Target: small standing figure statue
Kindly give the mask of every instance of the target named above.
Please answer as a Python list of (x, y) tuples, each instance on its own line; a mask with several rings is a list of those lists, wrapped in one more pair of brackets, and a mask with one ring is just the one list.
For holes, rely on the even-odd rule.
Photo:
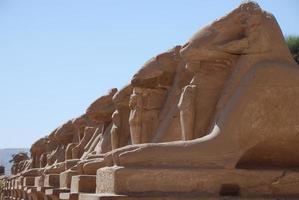
[(119, 148), (119, 139), (120, 135), (119, 135), (121, 124), (120, 115), (118, 110), (116, 110), (112, 115), (112, 122), (113, 124), (111, 130), (111, 142), (112, 150)]
[(132, 144), (138, 144), (142, 143), (142, 113), (143, 105), (142, 92), (140, 88), (134, 88), (133, 93), (130, 98), (130, 100), (129, 105), (131, 110), (129, 119), (130, 129)]
[(194, 139), (194, 133), (195, 125), (194, 127), (195, 117), (195, 110), (196, 86), (194, 85), (189, 85), (185, 86), (181, 95), (178, 105), (178, 107), (180, 111), (180, 120), (182, 131), (182, 140), (190, 140)]

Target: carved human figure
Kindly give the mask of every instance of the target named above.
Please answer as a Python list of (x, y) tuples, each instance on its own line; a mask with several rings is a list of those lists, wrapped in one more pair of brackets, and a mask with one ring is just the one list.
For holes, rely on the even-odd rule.
[(144, 103), (143, 108), (142, 129), (142, 133), (149, 133), (144, 135), (148, 135), (150, 138), (145, 138), (144, 142), (152, 142), (156, 143), (158, 142), (173, 141), (181, 139), (181, 129), (179, 121), (179, 111), (177, 107), (171, 105), (177, 105), (179, 101), (182, 88), (187, 84), (189, 84), (192, 77), (192, 73), (185, 69), (185, 62), (180, 56), (179, 52), (182, 46), (175, 46), (175, 47), (154, 57), (145, 63), (142, 67), (133, 77), (131, 81), (134, 88), (142, 88), (142, 96)]
[(115, 106), (115, 111), (112, 115), (112, 122), (111, 135), (112, 149), (116, 149), (127, 145), (131, 142), (130, 131), (129, 119), (130, 115), (130, 107), (129, 105), (130, 97), (133, 91), (133, 89), (132, 85), (127, 85), (121, 89), (114, 95), (112, 99)]
[(112, 115), (112, 122), (113, 124), (111, 130), (111, 140), (112, 150), (117, 149), (119, 146), (120, 128), (121, 124), (120, 119), (121, 121), (120, 116), (120, 115), (118, 110), (116, 110)]
[(131, 133), (132, 143), (133, 144), (147, 143), (152, 141), (159, 123), (159, 114), (164, 102), (166, 94), (166, 90), (159, 88), (141, 88), (135, 87), (131, 96), (130, 103), (131, 111), (129, 120)]
[(130, 101), (130, 105), (129, 103), (131, 110), (130, 117), (129, 119), (130, 129), (132, 144), (138, 144), (142, 143), (142, 116), (143, 102), (141, 90), (140, 88), (134, 88), (133, 93), (131, 96)]
[(196, 90), (196, 86), (194, 85), (187, 85), (183, 90), (178, 106), (178, 107), (180, 111), (180, 120), (182, 131), (182, 140), (190, 140), (195, 139), (194, 136), (195, 115), (196, 110), (195, 107)]
[(160, 121), (161, 123), (159, 116), (164, 105), (167, 93), (167, 90), (162, 88), (143, 88), (142, 91), (143, 106), (142, 117), (142, 143), (148, 143), (152, 142), (155, 137)]
[(212, 125), (214, 118), (216, 110), (217, 104), (219, 103), (220, 97), (224, 88), (225, 87), (231, 73), (232, 62), (226, 61), (210, 60), (212, 61), (202, 61), (198, 63), (187, 63), (186, 67), (189, 71), (193, 72), (194, 75), (190, 83), (192, 85), (197, 87), (193, 89), (196, 94), (193, 99), (195, 107), (193, 107), (194, 113), (195, 114), (194, 119), (197, 122), (193, 124), (194, 134), (193, 139), (202, 137), (208, 134)]

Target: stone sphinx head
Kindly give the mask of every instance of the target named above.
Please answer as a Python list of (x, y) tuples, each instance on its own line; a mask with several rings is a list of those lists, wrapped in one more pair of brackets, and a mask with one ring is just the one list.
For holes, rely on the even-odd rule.
[(13, 155), (13, 157), (10, 161), (10, 162), (17, 163), (18, 163), (24, 160), (28, 160), (29, 158), (27, 154), (28, 153), (21, 152), (20, 153)]
[(80, 115), (82, 116), (73, 119), (72, 122), (75, 128), (78, 129), (79, 129), (88, 125), (88, 123), (87, 116), (85, 115)]
[(13, 157), (9, 162), (13, 163), (12, 164), (11, 171), (11, 173), (14, 175), (18, 173), (24, 169), (24, 166), (25, 162), (29, 160), (29, 158), (27, 154), (28, 153), (21, 152), (12, 156)]
[(289, 51), (283, 39), (283, 36), (274, 16), (264, 11), (255, 2), (247, 2), (249, 3), (244, 3), (227, 15), (202, 29), (191, 38), (188, 43), (183, 46), (180, 52), (183, 59), (188, 63), (187, 66), (191, 71), (196, 71), (198, 67), (199, 62), (223, 60), (229, 61), (241, 57), (239, 56), (264, 55), (269, 59), (276, 58), (286, 59), (287, 57), (290, 61)]
[(49, 139), (46, 135), (46, 137), (41, 138), (36, 141), (31, 147), (30, 149), (31, 155), (35, 155), (35, 154), (39, 155), (45, 152), (46, 152), (47, 148), (47, 145), (49, 141)]
[(90, 126), (92, 127), (94, 124), (89, 121), (86, 115), (80, 115), (82, 116), (73, 119), (72, 122), (73, 125), (75, 130), (76, 130), (77, 134), (75, 138), (74, 137), (74, 142), (78, 143), (79, 142), (82, 137), (83, 139), (84, 134), (84, 131), (85, 127)]
[(84, 128), (88, 125), (87, 117), (84, 115), (81, 116), (68, 121), (59, 127), (52, 133), (50, 134), (49, 138), (52, 139), (56, 140), (59, 144), (63, 144), (65, 145), (74, 142), (78, 142), (79, 140), (79, 135), (77, 134), (84, 134), (81, 132), (84, 132)]
[(65, 145), (66, 145), (72, 142), (73, 139), (76, 132), (76, 130), (72, 120), (70, 120), (68, 121), (58, 128), (57, 129), (54, 135), (55, 135), (55, 139), (56, 139), (58, 143)]
[(144, 64), (144, 65), (133, 77), (131, 81), (133, 87), (143, 87), (148, 88), (165, 87), (169, 87), (172, 83), (176, 69), (177, 64), (180, 62), (180, 58), (179, 54), (180, 46), (177, 46), (164, 53), (158, 55), (154, 57)]
[(117, 90), (116, 88), (113, 88), (105, 95), (101, 97), (95, 101), (90, 105), (86, 111), (86, 115), (88, 118), (90, 120), (94, 122), (107, 122), (111, 121), (111, 118), (113, 111), (114, 113), (115, 107), (112, 99), (115, 94), (116, 94)]
[(115, 94), (112, 99), (116, 107), (128, 107), (130, 96), (132, 94), (133, 90), (132, 85), (127, 85), (121, 89), (117, 92)]

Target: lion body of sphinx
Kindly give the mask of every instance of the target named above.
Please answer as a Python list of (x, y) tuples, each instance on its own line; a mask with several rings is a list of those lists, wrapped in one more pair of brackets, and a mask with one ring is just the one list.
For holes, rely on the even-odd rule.
[[(115, 164), (122, 166), (188, 167), (217, 168), (298, 168), (298, 155), (296, 150), (298, 113), (298, 105), (297, 101), (299, 69), (291, 57), (278, 24), (272, 15), (264, 11), (255, 3), (249, 2), (242, 5), (229, 14), (201, 30), (192, 37), (188, 43), (181, 48), (180, 55), (187, 64), (187, 69), (191, 70), (194, 75), (192, 80), (186, 87), (193, 88), (195, 95), (190, 94), (191, 92), (182, 93), (182, 99), (186, 99), (188, 106), (181, 106), (181, 126), (184, 125), (186, 134), (197, 135), (193, 140), (173, 142), (158, 144), (146, 144), (135, 147), (125, 147), (107, 156), (106, 161), (113, 159)], [(275, 41), (275, 48), (270, 44)], [(190, 101), (190, 97), (196, 100)]]
[[(299, 140), (298, 135), (298, 112), (299, 106), (297, 100), (299, 89), (299, 68), (292, 63), (281, 61), (261, 61), (251, 68), (243, 78), (235, 89), (233, 94), (226, 94), (224, 89), (217, 106), (219, 110), (216, 111), (210, 133), (204, 136), (193, 140), (172, 142), (159, 144), (145, 144), (141, 145), (137, 148), (131, 147), (125, 147), (121, 150), (114, 152), (114, 159), (117, 165), (124, 166), (186, 167), (229, 168), (295, 168), (299, 167), (299, 155), (296, 144)], [(226, 101), (225, 106), (219, 105), (224, 103), (220, 101)], [(230, 84), (226, 86), (230, 89)]]

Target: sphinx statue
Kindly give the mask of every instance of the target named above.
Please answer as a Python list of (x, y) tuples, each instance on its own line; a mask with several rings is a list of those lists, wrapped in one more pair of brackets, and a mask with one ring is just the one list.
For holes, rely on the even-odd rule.
[(111, 134), (110, 134), (112, 126), (112, 121), (111, 117), (115, 109), (112, 98), (116, 94), (117, 90), (115, 87), (108, 92), (108, 94), (101, 97), (93, 103), (92, 103), (88, 109), (87, 108), (86, 114), (92, 122), (93, 121), (94, 121), (100, 124), (100, 134), (98, 134), (98, 138), (93, 141), (93, 145), (91, 145), (89, 151), (88, 149), (89, 154), (85, 157), (90, 157), (111, 151)]
[[(45, 154), (46, 152), (46, 145), (48, 141), (48, 137), (46, 136), (36, 141), (31, 147), (30, 151), (32, 159), (31, 168), (40, 168), (43, 163), (44, 152)], [(42, 161), (42, 163), (40, 162)], [(41, 159), (42, 157), (42, 160)]]
[[(115, 111), (115, 106), (113, 102), (113, 96), (117, 93), (117, 89), (113, 88), (105, 95), (101, 97), (91, 104), (87, 109), (84, 117), (87, 121), (87, 126), (85, 126), (84, 131), (83, 137), (79, 143), (81, 151), (75, 156), (80, 159), (72, 159), (76, 163), (72, 166), (68, 167), (64, 167), (65, 173), (68, 173), (80, 171), (84, 171), (83, 166), (88, 163), (92, 162), (95, 158), (99, 158), (103, 157), (104, 153), (111, 151), (112, 149), (111, 133), (113, 124), (111, 116)], [(72, 152), (78, 151), (77, 147), (73, 147)], [(119, 141), (119, 144), (123, 143), (123, 141)], [(114, 136), (115, 141), (117, 136)], [(125, 144), (129, 143), (127, 141)], [(119, 108), (120, 110), (123, 108)]]
[[(193, 77), (187, 87), (182, 94), (180, 107), (182, 107), (181, 122), (184, 126), (184, 135), (190, 135), (191, 140), (161, 143), (143, 144), (132, 145), (117, 149), (105, 155), (104, 162), (106, 166), (115, 164), (120, 166), (171, 167), (240, 168), (293, 168), (299, 166), (299, 155), (296, 148), (298, 142), (297, 131), (298, 112), (299, 104), (295, 99), (298, 92), (299, 80), (299, 69), (292, 58), (279, 27), (273, 15), (264, 11), (256, 4), (248, 1), (224, 17), (202, 29), (191, 38), (180, 50), (180, 55), (186, 63), (186, 68), (193, 72)], [(191, 118), (194, 122), (188, 124), (185, 114), (189, 109), (195, 112)], [(190, 101), (189, 97), (185, 98), (186, 94), (195, 99), (188, 103), (183, 101)], [(272, 47), (274, 40), (276, 45)]]
[(12, 163), (11, 172), (12, 175), (15, 175), (21, 172), (26, 169), (27, 166), (28, 168), (28, 165), (26, 161), (30, 160), (29, 159), (28, 155), (27, 154), (27, 153), (20, 152), (20, 153), (13, 155), (11, 160), (8, 162)]
[(39, 139), (32, 145), (30, 149), (31, 159), (28, 160), (28, 167), (25, 168), (27, 169), (22, 170), (22, 175), (25, 176), (36, 176), (41, 175), (42, 172), (44, 167), (46, 167), (48, 158), (48, 154), (50, 153), (48, 148), (49, 138), (50, 137), (46, 136)]
[[(115, 109), (112, 100), (113, 95), (117, 92), (117, 89), (113, 88), (105, 95), (99, 98), (90, 105), (87, 109), (81, 120), (84, 119), (85, 127), (84, 125), (83, 135), (81, 134), (81, 138), (79, 143), (76, 147), (72, 148), (72, 153), (73, 157), (78, 159), (83, 160), (88, 157), (92, 156), (97, 153), (97, 149), (105, 149), (105, 151), (111, 150), (110, 141), (110, 134), (104, 134), (105, 132), (109, 132), (110, 125), (111, 121), (111, 116)], [(102, 142), (105, 137), (105, 141), (103, 144)]]
[(130, 84), (118, 91), (112, 89), (107, 95), (102, 97), (97, 101), (98, 105), (97, 107), (93, 109), (96, 114), (92, 115), (89, 115), (91, 119), (101, 122), (103, 125), (101, 130), (99, 130), (98, 138), (93, 141), (93, 145), (87, 150), (85, 155), (81, 157), (81, 161), (71, 170), (78, 170), (82, 174), (95, 174), (98, 167), (97, 165), (98, 161), (102, 159), (105, 153), (109, 152), (113, 149), (128, 145), (132, 141), (130, 140), (129, 117), (130, 110), (129, 107), (129, 99), (132, 92), (132, 88)]
[(38, 140), (32, 145), (31, 150), (31, 157), (32, 159), (30, 168), (23, 172), (23, 175), (28, 176), (38, 176), (44, 173), (59, 173), (65, 169), (68, 165), (72, 166), (78, 160), (72, 159), (82, 152), (77, 152), (74, 156), (72, 150), (76, 148), (82, 151), (80, 148), (82, 144), (80, 144), (80, 140), (83, 138), (82, 134), (82, 130), (86, 125), (84, 120), (84, 116), (68, 121), (64, 124), (56, 129), (51, 133), (47, 136)]
[[(116, 109), (112, 116), (112, 120), (113, 124), (111, 132), (113, 150), (131, 144), (136, 144), (154, 142), (166, 140), (172, 141), (181, 139), (181, 134), (177, 128), (177, 123), (166, 123), (172, 119), (176, 118), (175, 122), (179, 122), (179, 109), (170, 107), (169, 103), (178, 102), (180, 98), (180, 92), (184, 85), (192, 78), (191, 73), (184, 69), (184, 62), (180, 59), (179, 54), (180, 46), (177, 46), (172, 49), (153, 58), (146, 63), (133, 77), (130, 85), (125, 87), (115, 94), (113, 98)], [(106, 166), (103, 158), (105, 154), (100, 154), (89, 157), (93, 159), (83, 160), (79, 171), (83, 174), (95, 175), (97, 170), (102, 167)], [(122, 106), (126, 108), (124, 113), (128, 113), (128, 109), (131, 111), (122, 118), (122, 128), (119, 129), (119, 102), (122, 102)], [(115, 137), (117, 129), (127, 133), (122, 135), (119, 139), (126, 141), (120, 146)], [(127, 138), (131, 139), (127, 142)], [(129, 132), (130, 136), (128, 137)]]
[[(108, 125), (106, 120), (111, 113), (111, 108), (106, 107), (103, 109), (102, 116), (93, 110), (100, 109), (98, 103), (100, 101), (96, 100), (87, 110), (85, 114), (77, 118), (70, 120), (55, 131), (54, 136), (55, 140), (58, 141), (58, 146), (52, 153), (48, 159), (53, 161), (49, 161), (48, 167), (45, 169), (45, 173), (60, 173), (75, 166), (80, 160), (90, 154), (94, 154), (94, 152), (89, 149), (94, 149), (97, 147), (94, 143), (103, 137), (103, 131)], [(107, 95), (112, 96), (117, 91), (113, 90)], [(102, 101), (107, 101), (107, 97), (102, 98)], [(103, 148), (107, 148), (109, 151), (109, 147), (103, 146)], [(110, 136), (104, 136), (108, 138)], [(101, 118), (102, 117), (102, 120), (98, 120)], [(54, 160), (51, 158), (55, 158)]]
[(47, 165), (45, 168), (44, 173), (49, 174), (55, 174), (64, 171), (67, 158), (69, 158), (69, 155), (71, 151), (69, 145), (73, 143), (75, 139), (78, 135), (74, 125), (73, 120), (70, 120), (58, 128), (51, 134), (50, 138), (54, 138), (52, 139), (56, 144), (56, 148), (52, 150), (49, 154), (48, 158)]

